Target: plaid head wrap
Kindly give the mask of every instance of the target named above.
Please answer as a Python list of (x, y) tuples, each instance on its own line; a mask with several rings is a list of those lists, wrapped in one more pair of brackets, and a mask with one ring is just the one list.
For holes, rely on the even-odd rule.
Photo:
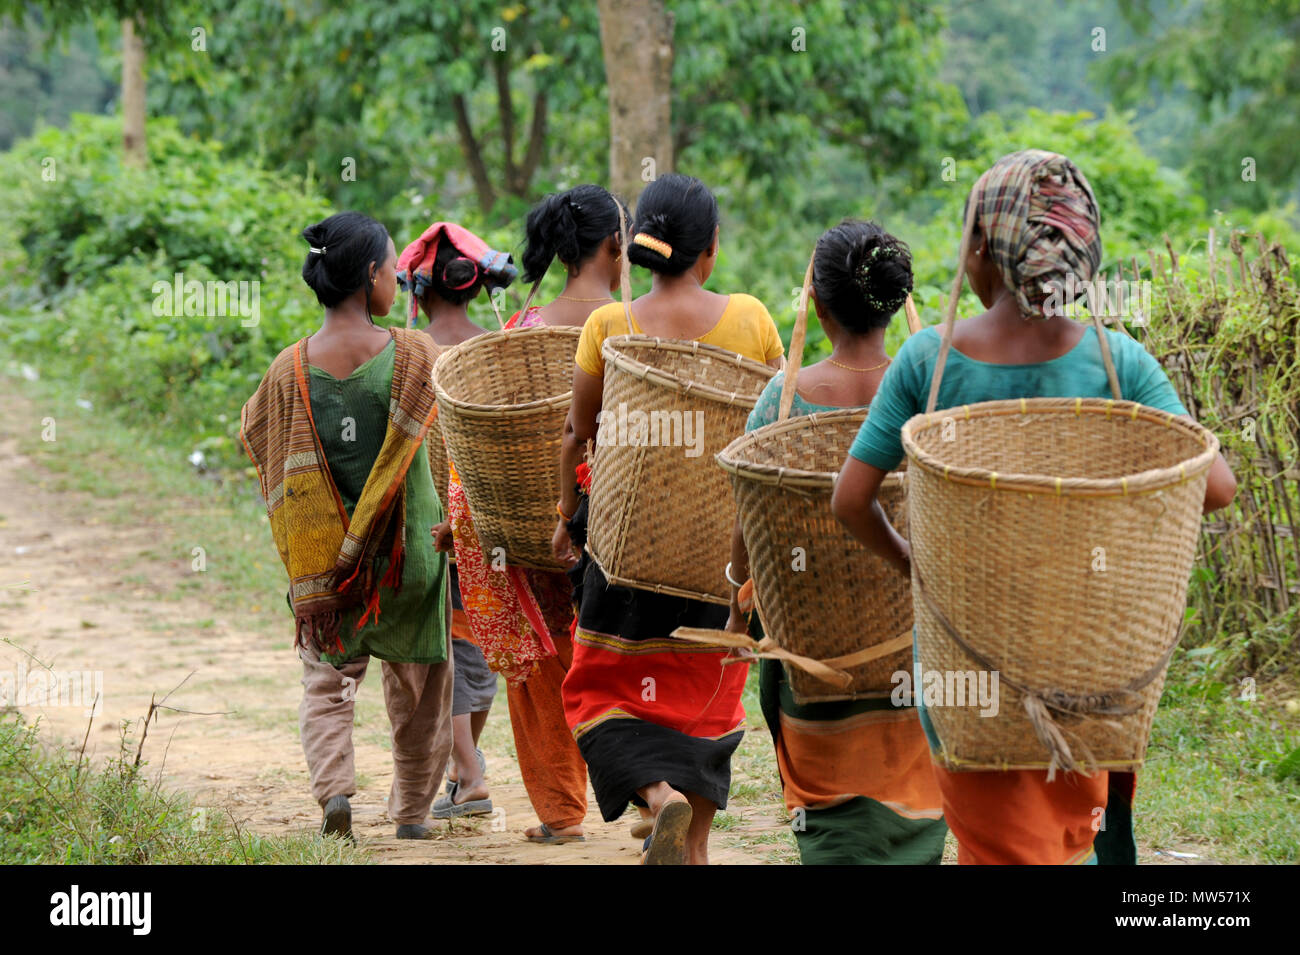
[(1057, 302), (1067, 303), (1082, 292), (1078, 284), (1090, 281), (1099, 267), (1101, 256), (1098, 208), (1092, 189), (1081, 171), (1066, 156), (1041, 150), (1025, 150), (1003, 156), (981, 176), (972, 190), (967, 213), (973, 215), (988, 240), (989, 253), (1009, 289), (1015, 293), (1021, 313), (1027, 318), (1046, 318), (1045, 303), (1055, 289)]
[(480, 237), (455, 223), (434, 222), (422, 235), (403, 250), (397, 264), (399, 283), (402, 289), (411, 293), (408, 327), (415, 327), (418, 317), (418, 300), (432, 284), (434, 267), (441, 240), (446, 239), (466, 258), (475, 264), (477, 271), (475, 279), (463, 287), (468, 287), (481, 278), (489, 289), (508, 286), (519, 275), (510, 254), (490, 249)]

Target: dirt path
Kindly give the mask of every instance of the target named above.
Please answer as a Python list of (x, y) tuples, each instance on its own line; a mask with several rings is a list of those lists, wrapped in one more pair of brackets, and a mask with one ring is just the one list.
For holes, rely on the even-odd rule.
[[(160, 697), (184, 682), (168, 702), (202, 716), (165, 712), (150, 729), (144, 756), (168, 787), (189, 792), (206, 811), (231, 815), (257, 832), (313, 831), (320, 813), (311, 797), (297, 730), (300, 668), (290, 648), (287, 618), (273, 608), (224, 606), (195, 584), (190, 542), (177, 540), (165, 516), (153, 524), (125, 523), (108, 511), (133, 502), (103, 502), (60, 488), (61, 481), (20, 451), (18, 433), (42, 419), (30, 402), (12, 393), (4, 395), (6, 414), (0, 424), (0, 639), (0, 672), (39, 671), (31, 656), (55, 670), (102, 673), (102, 709), (94, 718), (86, 751), (99, 760), (117, 752), (122, 721), (141, 719), (154, 693)], [(628, 835), (629, 816), (614, 824), (603, 824), (594, 808), (586, 817), (587, 843), (556, 847), (526, 844), (521, 831), (536, 823), (518, 774), (502, 688), (483, 737), (494, 804), (505, 811), (494, 820), (440, 824), (438, 840), (423, 843), (397, 842), (384, 810), (392, 771), (378, 671), (370, 672), (359, 692), (355, 737), (359, 790), (353, 800), (355, 832), (379, 861), (410, 864), (448, 862), (569, 864), (637, 862), (638, 846)], [(777, 832), (777, 819), (734, 808), (744, 825), (714, 839), (713, 862), (744, 865), (772, 861), (769, 844), (743, 845), (744, 835)], [(27, 705), (20, 712), (45, 724), (48, 738), (79, 746), (88, 726), (88, 700), (71, 705)], [(198, 501), (178, 501), (170, 508), (197, 507)], [(268, 534), (266, 559), (275, 560)]]

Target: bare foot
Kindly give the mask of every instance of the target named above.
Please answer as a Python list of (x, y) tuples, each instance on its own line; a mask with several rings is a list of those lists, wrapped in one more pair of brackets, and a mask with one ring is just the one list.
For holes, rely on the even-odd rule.
[(478, 800), (485, 800), (490, 798), (490, 790), (484, 779), (481, 777), (476, 783), (458, 786), (453, 799), (454, 805), (461, 805), (467, 802)]

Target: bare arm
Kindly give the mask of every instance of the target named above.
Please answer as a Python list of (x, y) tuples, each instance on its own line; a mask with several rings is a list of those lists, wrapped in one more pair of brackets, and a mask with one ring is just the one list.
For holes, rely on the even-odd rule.
[[(562, 441), (559, 466), (560, 474), (561, 496), (558, 505), (563, 514), (572, 517), (578, 506), (576, 469), (583, 457), (588, 440), (596, 438), (597, 419), (602, 403), (603, 379), (589, 374), (575, 366), (574, 374), (573, 399), (569, 412)], [(575, 563), (577, 559), (564, 521), (557, 516), (557, 524), (552, 543), (553, 552), (557, 559), (567, 564)]]
[(1223, 455), (1219, 454), (1213, 463), (1208, 474), (1203, 512), (1207, 514), (1227, 506), (1234, 498), (1237, 487), (1237, 481)]
[(910, 545), (889, 523), (877, 499), (878, 493), (887, 473), (849, 455), (836, 480), (832, 500), (832, 510), (836, 518), (869, 550), (886, 560), (905, 576), (910, 577)]
[[(739, 519), (737, 519), (733, 527), (730, 556), (731, 578), (743, 584), (750, 576), (749, 561)], [(748, 631), (748, 624), (739, 604), (739, 588), (730, 583), (730, 615), (725, 628), (730, 631), (743, 633)]]

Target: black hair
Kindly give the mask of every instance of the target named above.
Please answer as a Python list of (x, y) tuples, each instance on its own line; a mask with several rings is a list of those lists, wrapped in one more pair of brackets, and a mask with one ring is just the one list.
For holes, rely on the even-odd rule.
[(432, 275), (428, 291), (452, 305), (462, 305), (474, 299), (483, 288), (487, 275), (474, 261), (464, 256), (444, 233), (432, 267)]
[(315, 293), (320, 304), (327, 308), (334, 307), (364, 286), (367, 291), (366, 308), (369, 315), (369, 294), (373, 283), (368, 268), (371, 262), (384, 262), (390, 235), (383, 225), (371, 217), (355, 212), (341, 212), (304, 229), (301, 236), (309, 243), (309, 251), (302, 270), (303, 280)]
[(813, 271), (813, 288), (819, 301), (838, 323), (854, 334), (863, 334), (873, 329), (886, 327), (892, 317), (904, 303), (913, 286), (911, 255), (906, 243), (886, 232), (877, 223), (846, 219), (822, 235), (815, 249)]
[(628, 217), (627, 207), (622, 201), (598, 185), (585, 184), (562, 193), (547, 195), (529, 213), (526, 223), (526, 246), (522, 257), (523, 277), (526, 282), (535, 282), (543, 276), (556, 256), (566, 266), (577, 267), (594, 255), (603, 241), (619, 232), (619, 211)]
[[(657, 178), (646, 187), (638, 202), (636, 220), (630, 231), (627, 253), (630, 262), (658, 273), (676, 275), (685, 272), (712, 243), (719, 220), (718, 206), (715, 197), (699, 179), (670, 172)], [(640, 233), (671, 246), (669, 257), (656, 249), (636, 243), (633, 238)]]

